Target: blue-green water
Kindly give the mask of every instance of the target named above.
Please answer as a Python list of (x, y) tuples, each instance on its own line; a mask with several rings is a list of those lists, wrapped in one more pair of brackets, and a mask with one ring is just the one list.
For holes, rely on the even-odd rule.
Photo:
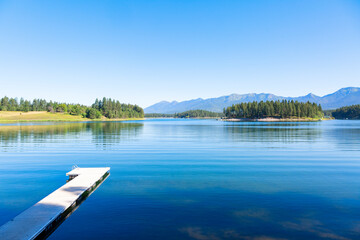
[(0, 126), (0, 226), (65, 183), (66, 179), (65, 173), (75, 164), (81, 167), (111, 167), (111, 176), (51, 235), (50, 239), (243, 239), (269, 240), (274, 239), (360, 239), (360, 121), (330, 121), (311, 123), (226, 123), (213, 120), (148, 120), (133, 122), (79, 123), (62, 123), (7, 125)]

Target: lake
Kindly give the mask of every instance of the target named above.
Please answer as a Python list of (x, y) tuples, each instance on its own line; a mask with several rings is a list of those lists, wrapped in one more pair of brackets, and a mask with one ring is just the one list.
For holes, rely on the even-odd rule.
[(66, 174), (75, 164), (81, 167), (111, 167), (110, 176), (48, 239), (65, 239), (218, 239), (270, 240), (281, 239), (360, 239), (360, 121), (333, 121), (290, 123), (272, 123), (242, 122), (232, 123), (209, 120), (156, 119), (143, 121), (119, 122), (0, 124), (0, 226), (66, 183)]

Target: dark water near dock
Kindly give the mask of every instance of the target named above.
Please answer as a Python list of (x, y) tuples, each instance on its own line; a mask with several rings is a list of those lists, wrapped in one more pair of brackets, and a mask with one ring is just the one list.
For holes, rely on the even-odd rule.
[(292, 123), (228, 123), (211, 120), (147, 120), (131, 122), (62, 123), (7, 125), (0, 126), (0, 226), (65, 183), (67, 179), (65, 175), (75, 163), (81, 167), (111, 167), (111, 175), (53, 234), (49, 239), (243, 239), (269, 240), (276, 239), (360, 239), (360, 121), (335, 121)]

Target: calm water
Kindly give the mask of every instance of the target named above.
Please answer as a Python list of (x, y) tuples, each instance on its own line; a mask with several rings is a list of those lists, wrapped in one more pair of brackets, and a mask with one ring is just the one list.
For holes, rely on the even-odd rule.
[(360, 121), (330, 121), (315, 123), (225, 123), (212, 120), (148, 120), (135, 122), (77, 123), (4, 125), (0, 126), (0, 226), (66, 182), (65, 174), (75, 163), (81, 167), (111, 167), (111, 175), (53, 234), (49, 239), (228, 239), (341, 239), (360, 239)]

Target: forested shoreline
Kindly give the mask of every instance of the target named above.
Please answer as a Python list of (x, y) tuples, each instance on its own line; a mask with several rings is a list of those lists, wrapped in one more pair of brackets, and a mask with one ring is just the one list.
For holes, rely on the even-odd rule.
[(110, 119), (121, 118), (144, 118), (144, 112), (142, 108), (136, 105), (120, 103), (119, 101), (114, 100), (110, 98), (105, 98), (105, 97), (101, 100), (96, 99), (94, 103), (90, 106), (87, 106), (79, 104), (59, 103), (60, 102), (47, 101), (43, 99), (35, 99), (31, 101), (28, 100), (13, 98), (4, 97), (0, 99), (0, 111), (20, 111), (24, 112), (37, 111), (45, 111), (53, 113), (67, 113), (71, 115), (81, 116), (84, 118), (94, 119), (98, 119), (103, 116)]
[(150, 118), (219, 118), (224, 116), (224, 114), (222, 113), (213, 112), (205, 110), (190, 110), (184, 112), (171, 114), (153, 113), (149, 113), (145, 114), (145, 117)]
[(321, 118), (325, 115), (337, 119), (360, 119), (360, 104), (349, 106), (339, 108), (335, 110), (327, 110), (323, 111), (321, 105), (316, 103), (291, 101), (284, 100), (280, 101), (242, 102), (244, 103), (235, 104), (224, 109), (223, 113), (213, 112), (199, 109), (197, 110), (191, 110), (179, 113), (170, 114), (152, 113), (144, 114), (144, 110), (140, 107), (136, 105), (120, 103), (119, 101), (109, 98), (96, 99), (94, 103), (90, 106), (78, 104), (61, 103), (54, 101), (47, 101), (43, 99), (35, 99), (31, 101), (28, 100), (4, 97), (0, 99), (0, 111), (19, 111), (23, 112), (40, 111), (46, 111), (52, 113), (66, 113), (70, 115), (79, 116), (91, 119), (99, 119), (103, 117), (111, 119), (144, 118), (144, 116), (150, 118), (220, 118), (224, 117), (230, 119), (250, 119), (273, 118), (285, 119), (286, 118)]
[(336, 119), (351, 119), (355, 120), (356, 119), (360, 119), (360, 104), (356, 105), (353, 105), (339, 108), (334, 111), (331, 112), (331, 116), (335, 118)]
[(232, 118), (237, 119), (244, 118), (248, 119), (271, 118), (277, 118), (281, 119), (290, 118), (323, 118), (323, 112), (321, 106), (315, 103), (305, 102), (307, 103), (292, 101), (282, 100), (284, 101), (277, 101), (255, 102), (246, 102), (238, 104), (233, 105), (224, 109), (224, 113), (227, 118)]
[(174, 115), (176, 114), (171, 114), (155, 113), (145, 113), (144, 117), (145, 116), (147, 118), (174, 118)]
[(177, 118), (218, 118), (224, 116), (224, 114), (220, 113), (203, 110), (188, 110), (190, 111), (181, 112), (183, 113), (178, 113), (174, 114), (174, 117)]

